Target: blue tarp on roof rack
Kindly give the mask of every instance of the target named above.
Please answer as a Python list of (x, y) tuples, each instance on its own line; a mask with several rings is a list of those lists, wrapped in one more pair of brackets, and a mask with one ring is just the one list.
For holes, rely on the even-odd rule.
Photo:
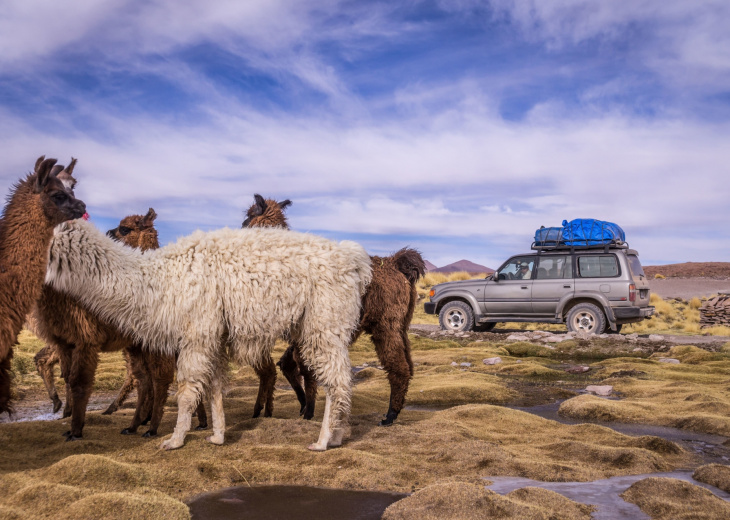
[(587, 246), (613, 244), (625, 242), (625, 234), (621, 227), (614, 223), (602, 221), (594, 219), (575, 219), (569, 222), (566, 220), (563, 221), (562, 236), (563, 243), (568, 246)]
[(563, 232), (563, 227), (549, 227), (547, 228), (543, 227), (540, 229), (536, 230), (534, 243), (539, 246), (555, 246), (563, 244), (563, 240), (562, 236)]

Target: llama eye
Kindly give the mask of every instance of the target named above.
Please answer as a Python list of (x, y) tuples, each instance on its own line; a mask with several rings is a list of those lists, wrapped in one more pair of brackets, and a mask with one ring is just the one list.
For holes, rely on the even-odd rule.
[(56, 192), (52, 195), (52, 199), (57, 202), (63, 202), (67, 199), (67, 195), (63, 192)]
[(132, 230), (131, 228), (120, 226), (119, 229), (119, 234), (123, 236), (125, 236), (129, 234)]

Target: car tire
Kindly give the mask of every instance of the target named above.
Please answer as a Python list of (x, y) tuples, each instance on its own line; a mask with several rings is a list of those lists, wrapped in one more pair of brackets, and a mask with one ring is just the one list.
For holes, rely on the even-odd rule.
[(567, 327), (570, 332), (583, 332), (597, 334), (603, 333), (606, 327), (606, 319), (601, 309), (597, 306), (591, 303), (580, 303), (572, 308), (567, 315), (566, 323)]
[(498, 324), (495, 322), (489, 322), (477, 325), (475, 324), (473, 328), (474, 332), (489, 332), (493, 330), (496, 326)]
[(466, 303), (459, 301), (452, 301), (443, 306), (439, 313), (439, 323), (442, 330), (446, 330), (458, 332), (464, 332), (472, 330), (474, 325), (473, 313), (471, 307)]

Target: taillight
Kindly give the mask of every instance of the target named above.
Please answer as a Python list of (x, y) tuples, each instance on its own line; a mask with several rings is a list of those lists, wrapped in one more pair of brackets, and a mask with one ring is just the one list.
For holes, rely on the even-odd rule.
[(435, 294), (435, 290), (433, 289), (432, 288), (429, 292), (429, 297), (432, 298)]
[(634, 302), (636, 301), (636, 289), (635, 284), (630, 284), (629, 287), (629, 301)]

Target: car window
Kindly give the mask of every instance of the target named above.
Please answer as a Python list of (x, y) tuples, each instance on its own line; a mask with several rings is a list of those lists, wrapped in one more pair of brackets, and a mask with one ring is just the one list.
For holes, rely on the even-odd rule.
[(645, 276), (642, 266), (637, 255), (627, 255), (628, 261), (629, 259), (629, 264), (632, 274), (636, 276)]
[(526, 256), (524, 257), (517, 257), (512, 259), (504, 266), (500, 269), (498, 275), (500, 280), (510, 280), (514, 279), (521, 280), (531, 279), (535, 262), (535, 256)]
[(618, 276), (619, 272), (618, 264), (615, 255), (593, 255), (589, 256), (580, 256), (578, 259), (578, 272), (580, 277), (585, 278), (610, 277), (614, 277)]
[(536, 275), (536, 279), (555, 279), (572, 278), (572, 264), (570, 255), (551, 255), (540, 257)]

